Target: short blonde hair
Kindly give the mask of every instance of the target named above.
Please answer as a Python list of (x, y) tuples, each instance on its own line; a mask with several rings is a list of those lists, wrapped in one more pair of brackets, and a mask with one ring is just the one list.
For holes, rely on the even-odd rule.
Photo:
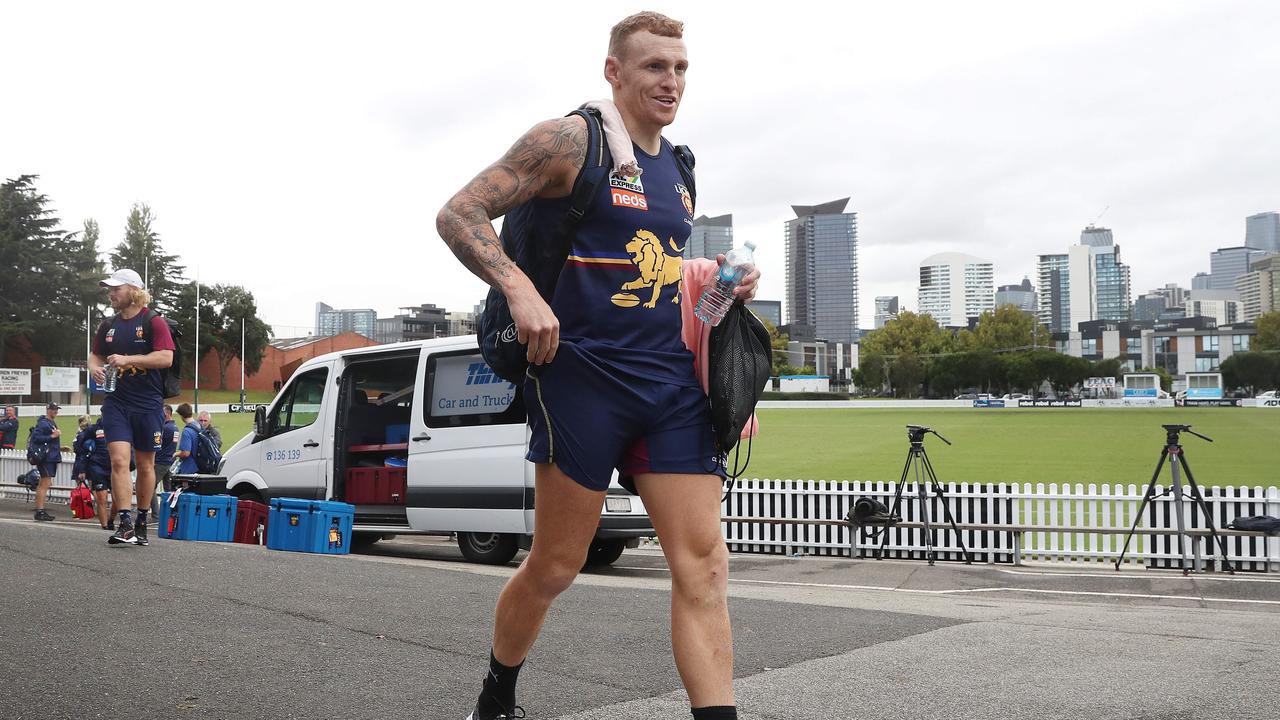
[(609, 56), (620, 58), (627, 38), (634, 33), (646, 31), (658, 36), (679, 39), (683, 38), (683, 23), (662, 14), (652, 11), (643, 11), (625, 18), (614, 26), (611, 31), (608, 52)]
[(83, 429), (89, 425), (92, 421), (91, 417), (87, 415), (83, 415), (78, 418), (78, 428)]

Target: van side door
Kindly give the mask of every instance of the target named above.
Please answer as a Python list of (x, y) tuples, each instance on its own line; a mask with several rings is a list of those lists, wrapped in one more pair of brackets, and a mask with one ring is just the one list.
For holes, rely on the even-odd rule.
[(308, 499), (326, 499), (327, 449), (331, 447), (332, 421), (327, 410), (332, 406), (336, 389), (331, 381), (332, 369), (326, 366), (309, 369), (294, 376), (267, 415), (265, 438), (255, 444), (262, 457), (262, 475), (267, 485), (268, 497), (294, 497)]
[(406, 516), (411, 527), (420, 530), (517, 533), (527, 533), (524, 509), (532, 506), (531, 489), (526, 489), (524, 456), (526, 439), (525, 410), (517, 387), (493, 374), (475, 346), (453, 350), (423, 349), (410, 428), (408, 455)]

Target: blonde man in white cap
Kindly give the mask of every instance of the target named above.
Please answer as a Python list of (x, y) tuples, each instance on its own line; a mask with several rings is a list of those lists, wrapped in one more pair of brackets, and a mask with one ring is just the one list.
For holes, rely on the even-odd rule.
[[(114, 391), (107, 392), (102, 406), (101, 421), (110, 457), (112, 497), (118, 501), (119, 516), (116, 531), (108, 540), (109, 544), (148, 545), (147, 517), (155, 487), (154, 455), (163, 443), (164, 370), (172, 365), (175, 345), (167, 323), (148, 307), (151, 299), (136, 271), (122, 268), (101, 282), (117, 315), (104, 321), (97, 331), (89, 363), (92, 376), (101, 385), (105, 385), (109, 368), (116, 376)], [(129, 498), (133, 491), (130, 475), (131, 452), (137, 458), (137, 519), (131, 517)]]

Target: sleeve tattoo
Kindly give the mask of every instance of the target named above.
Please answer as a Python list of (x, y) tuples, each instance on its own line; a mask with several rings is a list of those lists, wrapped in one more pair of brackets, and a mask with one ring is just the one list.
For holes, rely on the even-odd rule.
[(484, 170), (453, 196), (437, 216), (437, 230), (452, 251), (469, 270), (491, 285), (497, 286), (512, 275), (516, 267), (503, 249), (491, 221), (535, 197), (558, 179), (556, 171), (561, 167), (571, 169), (575, 176), (585, 159), (587, 136), (585, 126), (576, 118), (561, 118), (540, 123), (523, 136), (496, 162)]

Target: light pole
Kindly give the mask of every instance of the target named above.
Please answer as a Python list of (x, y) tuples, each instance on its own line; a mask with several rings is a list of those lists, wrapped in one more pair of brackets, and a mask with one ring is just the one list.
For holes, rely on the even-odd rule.
[(241, 405), (246, 404), (245, 379), (245, 364), (246, 350), (245, 333), (246, 319), (242, 317), (242, 337), (240, 361), (240, 376), (240, 401)]

